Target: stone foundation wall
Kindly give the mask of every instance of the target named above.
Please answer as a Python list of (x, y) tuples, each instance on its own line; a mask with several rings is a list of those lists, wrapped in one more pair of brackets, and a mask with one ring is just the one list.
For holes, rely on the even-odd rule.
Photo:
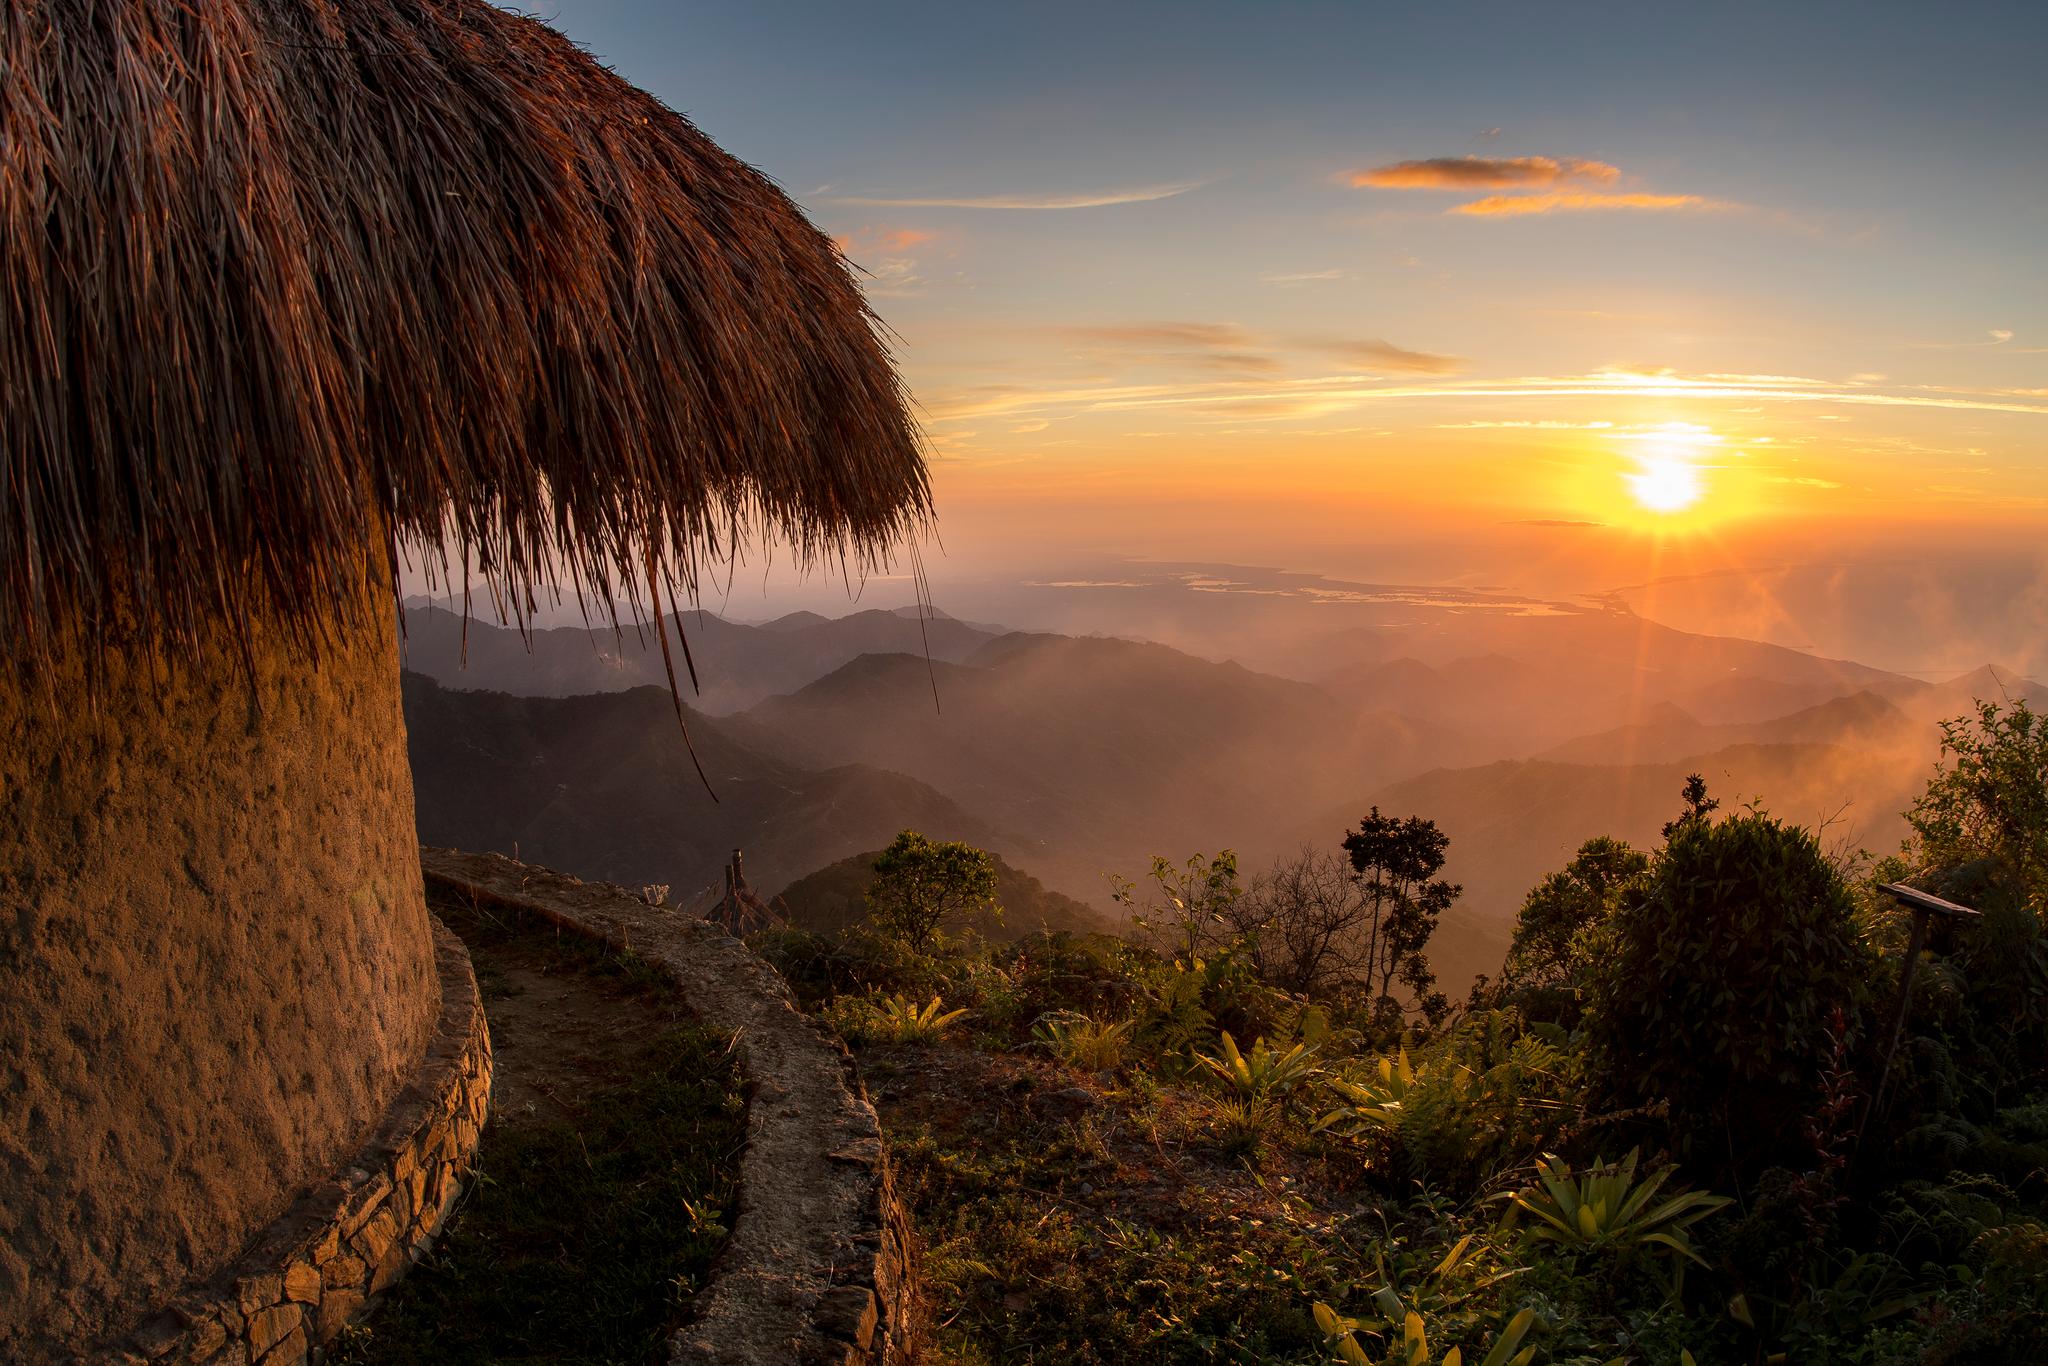
[(432, 925), (441, 1004), (438, 1028), (421, 1067), (362, 1146), (331, 1179), (299, 1198), (284, 1215), (254, 1238), (225, 1270), (185, 1292), (118, 1343), (88, 1359), (125, 1363), (205, 1363), (215, 1366), (287, 1366), (319, 1359), (321, 1347), (403, 1273), (433, 1240), (460, 1192), (476, 1153), (490, 1098), (491, 1054), (487, 1026), (468, 954), (458, 938), (435, 920)]
[(779, 975), (746, 947), (700, 917), (651, 905), (620, 887), (582, 881), (501, 857), (427, 849), (421, 855), (427, 881), (486, 902), (520, 907), (658, 963), (706, 1025), (735, 1034), (740, 1069), (748, 1087), (747, 1136), (732, 1236), (708, 1284), (693, 1300), (693, 1318), (670, 1343), (675, 1366), (832, 1363), (836, 1366), (890, 1366), (917, 1358), (920, 1321), (911, 1225), (893, 1190), (879, 1122), (843, 1045), (795, 1008)]

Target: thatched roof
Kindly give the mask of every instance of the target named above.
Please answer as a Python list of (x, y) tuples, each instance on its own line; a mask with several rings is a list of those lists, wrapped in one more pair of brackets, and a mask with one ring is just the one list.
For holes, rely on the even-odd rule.
[(41, 654), (57, 622), (97, 633), (129, 620), (160, 647), (194, 640), (214, 621), (268, 611), (317, 639), (323, 608), (362, 573), (366, 531), (385, 517), (404, 546), (444, 545), (475, 558), (497, 588), (556, 582), (557, 566), (606, 598), (647, 584), (651, 543), (661, 576), (692, 577), (736, 542), (779, 531), (802, 555), (867, 564), (927, 515), (926, 469), (886, 350), (850, 272), (834, 248), (770, 182), (543, 24), (472, 0), (14, 0), (0, 12), (0, 626), (14, 655)]

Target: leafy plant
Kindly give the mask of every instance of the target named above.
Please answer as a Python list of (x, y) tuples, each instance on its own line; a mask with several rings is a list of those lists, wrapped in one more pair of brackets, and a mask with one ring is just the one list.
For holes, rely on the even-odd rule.
[(1942, 722), (1943, 765), (1907, 814), (1918, 844), (1918, 862), (1929, 871), (1952, 870), (1977, 862), (1988, 866), (1995, 889), (2013, 904), (2031, 904), (2039, 915), (2048, 916), (2048, 716), (2034, 714), (2023, 700), (2008, 707), (1979, 701), (1975, 715)]
[(1317, 1047), (1299, 1042), (1282, 1051), (1270, 1047), (1263, 1037), (1256, 1039), (1249, 1053), (1241, 1052), (1228, 1030), (1221, 1033), (1221, 1057), (1197, 1053), (1195, 1059), (1241, 1097), (1257, 1102), (1284, 1101), (1290, 1094), (1317, 1075), (1320, 1066)]
[(1214, 1035), (1214, 1018), (1205, 1003), (1205, 976), (1199, 961), (1195, 967), (1173, 964), (1161, 976), (1146, 984), (1135, 1026), (1138, 1038), (1150, 1053), (1165, 1059), (1185, 1058)]
[(1286, 999), (1259, 981), (1249, 959), (1231, 947), (1205, 957), (1156, 965), (1142, 976), (1134, 1029), (1139, 1046), (1168, 1072), (1200, 1067), (1191, 1056), (1209, 1046), (1224, 1028), (1241, 1037), (1266, 1034), (1278, 1020)]
[(1133, 909), (1132, 923), (1149, 935), (1168, 955), (1192, 965), (1206, 947), (1235, 943), (1231, 913), (1242, 895), (1236, 853), (1226, 848), (1211, 858), (1198, 853), (1178, 867), (1162, 856), (1154, 856), (1148, 875), (1154, 890), (1141, 906), (1136, 883), (1112, 874), (1110, 878), (1112, 899)]
[(1057, 1012), (1041, 1018), (1034, 1029), (1034, 1038), (1065, 1065), (1088, 1071), (1112, 1070), (1120, 1066), (1133, 1028), (1132, 1021), (1107, 1023), (1078, 1012)]
[(1317, 1129), (1354, 1140), (1375, 1140), (1391, 1145), (1391, 1157), (1411, 1175), (1454, 1189), (1471, 1189), (1483, 1184), (1489, 1172), (1539, 1153), (1579, 1109), (1583, 1065), (1578, 1055), (1525, 1031), (1514, 1012), (1486, 1012), (1465, 1019), (1457, 1029), (1412, 1058), (1405, 1047), (1354, 1066), (1324, 1081), (1335, 1102), (1319, 1119)]
[[(1434, 1325), (1441, 1336), (1463, 1338), (1481, 1333), (1493, 1320), (1490, 1291), (1502, 1283), (1525, 1274), (1530, 1268), (1519, 1264), (1501, 1265), (1494, 1240), (1470, 1232), (1459, 1236), (1441, 1256), (1426, 1254), (1380, 1213), (1381, 1233), (1371, 1241), (1370, 1256), (1378, 1284), (1367, 1307), (1355, 1317), (1341, 1317), (1322, 1304), (1315, 1305), (1315, 1318), (1327, 1336), (1342, 1336), (1333, 1346), (1343, 1355), (1341, 1338), (1360, 1333), (1379, 1340), (1389, 1348), (1388, 1361), (1404, 1361), (1419, 1341), (1426, 1351), (1427, 1339), (1410, 1332), (1409, 1323)], [(1432, 1240), (1443, 1227), (1441, 1206), (1431, 1211), (1426, 1195), (1409, 1212), (1429, 1219), (1424, 1238)], [(1345, 1360), (1371, 1360), (1367, 1357), (1345, 1355)]]
[(1581, 1012), (1581, 997), (1594, 932), (1611, 917), (1631, 885), (1649, 869), (1650, 858), (1619, 840), (1603, 836), (1586, 841), (1562, 870), (1551, 874), (1528, 893), (1519, 912), (1510, 949), (1493, 990), (1495, 1000), (1514, 1003), (1531, 1016), (1574, 1026)]
[(1658, 1249), (1673, 1254), (1675, 1262), (1674, 1293), (1678, 1290), (1685, 1260), (1707, 1265), (1689, 1239), (1688, 1228), (1733, 1202), (1728, 1198), (1686, 1189), (1656, 1200), (1674, 1170), (1666, 1166), (1637, 1179), (1638, 1152), (1632, 1149), (1619, 1164), (1600, 1162), (1576, 1174), (1567, 1162), (1554, 1156), (1537, 1162), (1538, 1184), (1512, 1196), (1513, 1208), (1536, 1217), (1529, 1236), (1577, 1251), (1624, 1252)]

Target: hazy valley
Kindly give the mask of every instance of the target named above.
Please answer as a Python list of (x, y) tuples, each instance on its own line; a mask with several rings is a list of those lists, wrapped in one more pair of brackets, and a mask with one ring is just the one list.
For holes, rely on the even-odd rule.
[[(1905, 833), (1899, 816), (1938, 753), (1938, 722), (1983, 699), (2048, 701), (2048, 690), (1989, 667), (1939, 684), (1765, 644), (1682, 633), (1605, 606), (1502, 611), (1486, 602), (1344, 602), (1216, 591), (1215, 576), (1132, 591), (1153, 623), (1223, 659), (1134, 638), (1017, 631), (907, 610), (793, 615), (753, 625), (698, 611), (667, 622), (692, 740), (717, 799), (699, 781), (680, 730), (652, 628), (508, 630), (416, 604), (406, 612), (406, 705), (424, 841), (503, 851), (627, 885), (665, 884), (684, 903), (714, 888), (729, 850), (745, 848), (753, 881), (767, 894), (909, 828), (986, 847), (1063, 895), (1114, 918), (1105, 874), (1137, 875), (1151, 859), (1235, 848), (1248, 874), (1308, 844), (1331, 849), (1370, 807), (1434, 819), (1451, 838), (1447, 873), (1466, 887), (1430, 949), (1448, 983), (1497, 969), (1521, 895), (1592, 834), (1652, 843), (1693, 771), (1731, 808), (1751, 802), (1824, 831), (1831, 844), (1888, 853)], [(1241, 645), (1263, 668), (1228, 659)], [(690, 691), (683, 638), (701, 690)]]

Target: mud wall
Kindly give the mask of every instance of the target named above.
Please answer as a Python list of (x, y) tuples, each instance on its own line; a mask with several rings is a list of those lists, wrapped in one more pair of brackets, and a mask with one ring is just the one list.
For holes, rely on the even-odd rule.
[(201, 664), (106, 658), (92, 690), (81, 662), (32, 684), (0, 673), (0, 1138), (0, 1361), (39, 1361), (80, 1349), (149, 1316), (184, 1287), (225, 1268), (251, 1238), (356, 1149), (418, 1069), (442, 1007), (418, 866), (390, 596), (373, 583), (356, 615), (364, 626), (329, 644), (314, 663), (256, 627), (248, 660), (227, 640)]
[(191, 1287), (103, 1355), (132, 1366), (294, 1366), (320, 1358), (320, 1349), (400, 1277), (433, 1241), (471, 1172), (488, 1109), (491, 1077), (490, 1037), (468, 954), (457, 936), (435, 924), (442, 1007), (440, 1024), (423, 1065), (363, 1145), (333, 1178), (304, 1195), (219, 1274)]

